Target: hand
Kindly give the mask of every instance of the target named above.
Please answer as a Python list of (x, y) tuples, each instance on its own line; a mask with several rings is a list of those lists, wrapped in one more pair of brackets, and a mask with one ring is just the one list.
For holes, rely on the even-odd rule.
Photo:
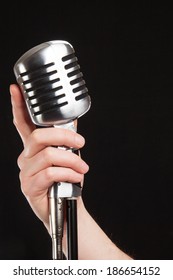
[(13, 117), (14, 124), (23, 142), (24, 149), (18, 158), (18, 165), (20, 169), (20, 176), (21, 188), (31, 207), (40, 220), (42, 221), (49, 231), (48, 195), (47, 195), (49, 187), (55, 182), (62, 182), (64, 181), (74, 183), (83, 181), (84, 175), (88, 170), (88, 166), (80, 157), (73, 153), (53, 147), (51, 146), (59, 146), (63, 145), (80, 149), (84, 146), (85, 142), (84, 138), (76, 132), (61, 128), (36, 128), (34, 124), (33, 124), (27, 111), (26, 105), (19, 88), (17, 85), (11, 85), (10, 88)]
[[(17, 85), (11, 85), (10, 88), (11, 95), (12, 109), (14, 120), (14, 124), (19, 133), (23, 142), (24, 148), (18, 159), (18, 165), (20, 169), (20, 174), (21, 188), (30, 205), (37, 216), (44, 224), (49, 231), (48, 190), (51, 185), (55, 182), (60, 182), (65, 181), (72, 182), (82, 182), (85, 174), (89, 168), (87, 164), (78, 156), (73, 153), (52, 147), (62, 145), (80, 149), (84, 146), (85, 142), (84, 138), (77, 133), (66, 129), (58, 128), (36, 128), (32, 122), (27, 111), (26, 106), (21, 93)], [(83, 203), (82, 197), (79, 197), (77, 201), (78, 227), (78, 253), (79, 259), (132, 259), (122, 251), (115, 245), (98, 225), (88, 212)], [(65, 247), (66, 242), (64, 242), (64, 254), (67, 251)], [(64, 230), (64, 240), (66, 240), (66, 233)]]

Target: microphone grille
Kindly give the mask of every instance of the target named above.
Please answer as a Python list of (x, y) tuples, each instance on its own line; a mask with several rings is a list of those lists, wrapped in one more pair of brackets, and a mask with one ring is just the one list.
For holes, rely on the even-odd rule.
[(20, 87), (27, 105), (27, 107), (33, 122), (38, 125), (47, 126), (64, 123), (68, 122), (81, 116), (89, 110), (91, 102), (82, 72), (80, 70), (80, 66), (74, 50), (72, 46), (67, 41), (58, 41), (56, 40), (43, 43), (27, 51), (14, 65), (14, 72), (18, 83)]

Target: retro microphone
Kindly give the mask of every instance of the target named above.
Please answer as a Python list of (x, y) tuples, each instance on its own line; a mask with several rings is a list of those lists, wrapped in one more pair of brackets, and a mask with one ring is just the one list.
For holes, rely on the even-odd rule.
[[(40, 44), (32, 48), (21, 56), (14, 65), (14, 73), (21, 90), (27, 106), (32, 122), (38, 126), (45, 127), (61, 127), (67, 129), (76, 131), (74, 121), (87, 112), (90, 108), (91, 104), (91, 100), (76, 56), (74, 49), (71, 44), (66, 41), (59, 40), (55, 40)], [(67, 248), (68, 254), (67, 259), (78, 259), (77, 222), (77, 199), (81, 194), (81, 185), (77, 183), (75, 184), (67, 182), (55, 182), (50, 188), (48, 193), (49, 201), (49, 209), (50, 227), (52, 242), (52, 259), (63, 259), (62, 243), (64, 223), (64, 214), (66, 215), (67, 227)], [(76, 152), (70, 147), (56, 147), (71, 152)]]

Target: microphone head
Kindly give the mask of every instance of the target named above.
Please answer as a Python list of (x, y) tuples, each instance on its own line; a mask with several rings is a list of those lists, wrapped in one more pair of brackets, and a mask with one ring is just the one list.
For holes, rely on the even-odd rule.
[(17, 61), (14, 66), (14, 73), (23, 95), (31, 118), (36, 125), (43, 126), (50, 126), (63, 124), (78, 118), (87, 112), (91, 105), (91, 101), (80, 67), (72, 45), (65, 41), (55, 40), (43, 43), (34, 47), (22, 55)]

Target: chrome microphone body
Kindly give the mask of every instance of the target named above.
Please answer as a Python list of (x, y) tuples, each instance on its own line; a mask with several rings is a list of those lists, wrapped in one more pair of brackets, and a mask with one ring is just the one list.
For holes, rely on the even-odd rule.
[[(33, 123), (42, 127), (61, 127), (76, 131), (74, 121), (84, 114), (90, 109), (91, 101), (79, 64), (72, 45), (66, 41), (55, 40), (43, 43), (34, 47), (22, 55), (17, 61), (14, 66), (14, 73), (26, 103), (29, 114)], [(77, 217), (76, 200), (81, 194), (81, 188), (79, 184), (74, 184), (66, 182), (56, 182), (50, 187), (48, 195), (49, 196), (50, 218), (50, 228), (52, 239), (52, 259), (63, 259), (62, 244), (64, 221), (64, 212), (66, 212), (68, 225), (67, 223), (68, 235), (68, 245), (72, 247), (72, 241), (77, 248)], [(69, 247), (68, 259), (77, 259), (77, 252), (74, 252), (75, 257), (71, 251), (78, 251)], [(69, 147), (57, 147), (72, 152), (73, 148)], [(74, 221), (75, 225), (72, 225), (72, 220)]]

